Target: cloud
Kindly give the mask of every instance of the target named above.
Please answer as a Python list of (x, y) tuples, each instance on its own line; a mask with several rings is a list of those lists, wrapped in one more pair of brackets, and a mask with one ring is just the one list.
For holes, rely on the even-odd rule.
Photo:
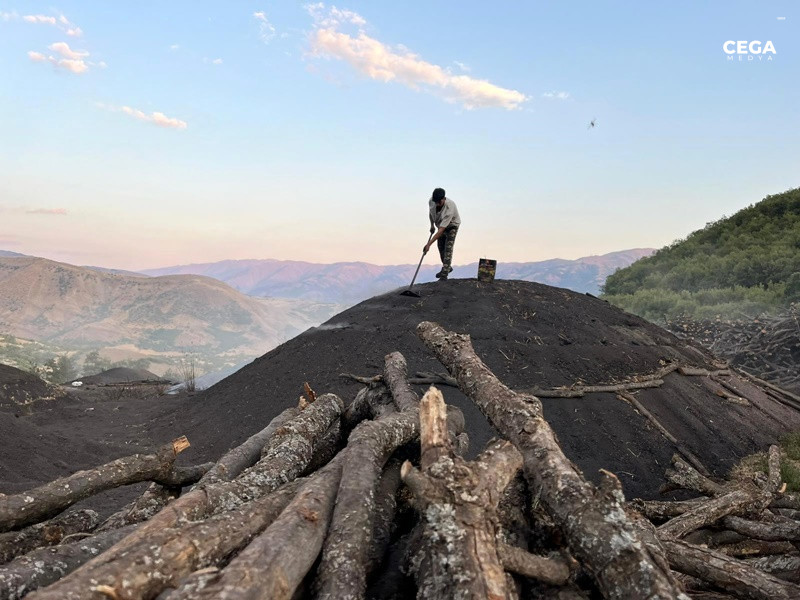
[(561, 91), (553, 91), (551, 92), (546, 92), (542, 94), (543, 99), (544, 98), (562, 100), (566, 100), (572, 97), (569, 92)]
[(50, 45), (48, 48), (66, 58), (75, 59), (81, 59), (88, 56), (90, 52), (82, 51), (72, 50), (66, 42), (58, 42)]
[(309, 4), (304, 7), (314, 21), (317, 27), (328, 28), (335, 28), (342, 24), (347, 23), (361, 27), (366, 26), (367, 22), (361, 15), (349, 10), (341, 10), (332, 5), (327, 11), (324, 3), (318, 2), (319, 3)]
[(471, 68), (467, 65), (461, 62), (457, 61), (453, 61), (456, 66), (463, 72), (470, 72)]
[(276, 29), (269, 21), (263, 11), (258, 11), (253, 13), (253, 17), (258, 22), (259, 30), (259, 37), (263, 43), (268, 44), (276, 36)]
[[(61, 14), (58, 17), (46, 15), (37, 14), (35, 15), (26, 15), (22, 16), (22, 20), (28, 23), (37, 24), (43, 24), (56, 26), (69, 36), (76, 37), (82, 36), (83, 32), (81, 28), (76, 26), (67, 19), (65, 15)], [(17, 13), (0, 13), (0, 15), (4, 20), (17, 19)], [(5, 15), (9, 15), (9, 18), (5, 18)]]
[(42, 15), (26, 15), (22, 17), (23, 21), (30, 23), (56, 25), (58, 20), (55, 17)]
[(393, 48), (359, 31), (357, 38), (338, 31), (333, 27), (319, 27), (313, 32), (311, 40), (312, 51), (315, 56), (329, 57), (345, 61), (357, 71), (375, 80), (386, 82), (396, 81), (413, 89), (420, 89), (442, 95), (448, 101), (461, 103), (467, 109), (497, 107), (511, 110), (519, 108), (528, 98), (519, 91), (500, 87), (486, 80), (474, 78), (466, 75), (453, 75), (440, 66), (430, 63), (403, 47)]
[(94, 104), (99, 108), (115, 112), (122, 112), (144, 122), (148, 122), (161, 127), (177, 129), (185, 129), (189, 126), (187, 122), (176, 118), (167, 117), (166, 115), (158, 111), (148, 114), (140, 110), (127, 106), (117, 107), (98, 102)]
[(52, 215), (67, 215), (68, 213), (66, 208), (38, 208), (34, 209), (25, 210), (27, 214)]
[(220, 65), (223, 64), (223, 59), (219, 58), (215, 58), (217, 59), (211, 60), (212, 64), (216, 65)]
[(8, 22), (12, 20), (16, 20), (19, 16), (16, 12), (17, 11), (8, 12), (4, 12), (0, 11), (0, 21)]
[(28, 54), (29, 59), (34, 62), (50, 62), (53, 66), (67, 70), (75, 74), (81, 74), (85, 72), (89, 69), (89, 65), (84, 60), (80, 59), (62, 58), (60, 59), (51, 55), (47, 56), (39, 52), (33, 51), (29, 51)]
[(177, 44), (174, 44), (170, 45), (169, 49), (172, 51), (178, 50), (180, 47), (180, 45), (176, 43)]

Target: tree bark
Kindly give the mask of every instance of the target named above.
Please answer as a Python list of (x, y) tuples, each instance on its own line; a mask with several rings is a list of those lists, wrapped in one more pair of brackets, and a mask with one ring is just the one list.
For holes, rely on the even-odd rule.
[(454, 453), (450, 446), (444, 400), (437, 388), (431, 387), (420, 404), (421, 470), (417, 470), (406, 460), (400, 475), (414, 493), (423, 524), (421, 545), (412, 559), (412, 567), (419, 588), (418, 597), (428, 599), (449, 598), (502, 600), (513, 597), (498, 555), (497, 542), (499, 527), (497, 508), (502, 492), (522, 465), (522, 456), (509, 442), (501, 441), (492, 442), (474, 463), (468, 463)]
[(318, 597), (324, 599), (337, 599), (362, 598), (366, 589), (366, 568), (372, 531), (375, 505), (375, 492), (380, 475), (387, 460), (396, 449), (417, 437), (419, 432), (418, 408), (409, 408), (407, 412), (393, 413), (376, 421), (365, 421), (357, 427), (350, 436), (342, 475), (330, 530), (326, 538), (321, 561), (317, 574)]
[(357, 426), (349, 438), (346, 458), (330, 529), (326, 538), (316, 580), (317, 596), (322, 599), (348, 599), (363, 598), (366, 590), (370, 545), (370, 537), (373, 532), (376, 500), (375, 491), (385, 463), (396, 449), (419, 436), (419, 400), (408, 383), (406, 361), (400, 352), (393, 352), (385, 357), (384, 381), (388, 387), (395, 404), (401, 412), (388, 412), (375, 421), (366, 421)]
[(170, 471), (177, 454), (189, 447), (189, 442), (183, 437), (161, 447), (155, 454), (138, 454), (118, 459), (90, 470), (80, 471), (67, 477), (61, 478), (23, 493), (9, 496), (0, 496), (0, 532), (5, 531), (41, 521), (61, 512), (76, 502), (105, 490), (124, 485), (165, 477)]
[(680, 538), (693, 531), (714, 523), (726, 516), (733, 514), (758, 514), (768, 505), (771, 495), (757, 488), (752, 483), (740, 489), (734, 490), (726, 494), (707, 500), (688, 512), (672, 519), (658, 528), (659, 537)]
[(148, 520), (162, 509), (171, 501), (175, 500), (180, 494), (180, 487), (167, 487), (153, 482), (140, 497), (110, 516), (96, 529), (95, 534)]
[[(97, 558), (55, 584), (40, 592), (42, 598), (54, 600), (77, 600), (91, 597), (100, 600), (106, 598), (100, 591), (90, 597), (86, 591), (98, 585), (115, 585), (115, 577), (129, 568), (142, 569), (147, 577), (147, 563), (152, 561), (153, 554), (161, 554), (161, 543), (153, 541), (165, 536), (168, 540), (176, 533), (180, 534), (179, 526), (187, 522), (200, 520), (212, 514), (236, 509), (248, 501), (268, 494), (303, 471), (313, 455), (313, 447), (342, 412), (343, 402), (335, 395), (327, 394), (320, 397), (296, 417), (277, 430), (268, 445), (267, 451), (260, 461), (232, 481), (199, 486), (170, 504), (126, 538)], [(119, 595), (125, 590), (113, 587)]]
[(672, 458), (672, 468), (666, 471), (666, 477), (671, 484), (680, 489), (685, 489), (695, 491), (707, 496), (716, 496), (724, 494), (727, 490), (721, 485), (713, 481), (699, 472), (675, 453)]
[(402, 412), (417, 408), (419, 404), (419, 399), (417, 395), (411, 387), (408, 381), (407, 367), (406, 360), (400, 352), (393, 352), (385, 356), (384, 374), (383, 379), (391, 393), (398, 410)]
[(791, 554), (786, 554), (766, 556), (755, 558), (745, 559), (744, 562), (759, 570), (772, 575), (781, 579), (795, 583), (800, 583), (800, 554), (795, 553)]
[(129, 534), (135, 529), (135, 525), (91, 536), (91, 538), (51, 547), (41, 548), (19, 557), (7, 564), (0, 567), (0, 600), (16, 600), (36, 589), (50, 585), (98, 555)]
[(154, 483), (169, 487), (176, 487), (180, 488), (195, 484), (216, 464), (212, 462), (189, 466), (174, 466), (166, 476), (154, 479)]
[(531, 554), (519, 548), (500, 543), (497, 547), (500, 560), (505, 570), (551, 585), (565, 585), (569, 580), (571, 573), (569, 565), (562, 559), (555, 559)]
[(641, 513), (649, 519), (654, 520), (667, 520), (683, 514), (696, 508), (706, 500), (706, 498), (701, 498), (689, 500), (675, 501), (646, 501), (637, 498), (628, 503), (632, 508)]
[(349, 451), (346, 449), (301, 487), (297, 495), (270, 527), (255, 539), (222, 570), (198, 585), (180, 589), (170, 596), (170, 600), (194, 600), (228, 598), (236, 598), (242, 600), (290, 600), (317, 558), (327, 530), (335, 501), (345, 455)]
[(176, 587), (180, 581), (194, 571), (216, 565), (243, 547), (277, 518), (296, 493), (301, 481), (297, 480), (270, 494), (234, 510), (222, 513), (208, 519), (187, 524), (179, 528), (171, 528), (155, 531), (126, 550), (121, 559), (115, 560), (115, 556), (99, 556), (94, 562), (91, 577), (77, 581), (66, 578), (41, 591), (34, 598), (73, 600), (91, 599), (102, 600), (112, 594), (118, 600), (132, 600), (155, 597), (164, 590)]
[(423, 341), (457, 380), (462, 391), (476, 403), (492, 425), (519, 448), (524, 458), (524, 467), (531, 489), (541, 490), (541, 500), (564, 533), (572, 555), (586, 567), (605, 596), (612, 599), (685, 598), (676, 583), (638, 539), (623, 510), (624, 497), (619, 489), (597, 491), (564, 455), (551, 428), (543, 416), (541, 402), (534, 396), (515, 393), (500, 382), (475, 354), (468, 336), (448, 332), (434, 323), (422, 322), (417, 330)]
[(789, 519), (785, 521), (767, 523), (749, 520), (734, 516), (728, 516), (723, 521), (723, 525), (729, 529), (747, 537), (765, 541), (784, 541), (795, 542), (800, 541), (800, 522)]
[(32, 525), (18, 531), (8, 532), (0, 534), (0, 564), (6, 563), (16, 557), (27, 553), (40, 547), (56, 545), (65, 537), (72, 534), (90, 531), (99, 523), (99, 516), (94, 510), (83, 509), (60, 515), (48, 521)]
[(712, 584), (715, 588), (748, 600), (787, 600), (800, 598), (800, 586), (782, 580), (763, 572), (744, 562), (729, 557), (719, 552), (694, 546), (679, 540), (662, 540), (669, 562), (673, 569), (698, 578)]
[(262, 450), (266, 444), (273, 436), (277, 429), (300, 413), (300, 409), (292, 407), (285, 410), (271, 420), (267, 427), (249, 437), (246, 441), (230, 450), (214, 464), (212, 468), (206, 473), (200, 481), (202, 485), (229, 481), (241, 474), (245, 469), (253, 465), (260, 459)]

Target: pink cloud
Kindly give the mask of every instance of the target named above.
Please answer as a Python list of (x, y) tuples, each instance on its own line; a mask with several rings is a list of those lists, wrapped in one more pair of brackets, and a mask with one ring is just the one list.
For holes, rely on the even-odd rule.
[[(311, 36), (311, 51), (314, 56), (337, 59), (346, 62), (355, 70), (372, 79), (384, 82), (397, 82), (416, 90), (420, 90), (443, 97), (446, 101), (459, 103), (468, 109), (497, 107), (509, 110), (517, 109), (530, 98), (518, 91), (498, 86), (486, 80), (462, 74), (454, 75), (446, 68), (426, 61), (402, 45), (390, 46), (366, 34), (363, 28), (368, 24), (358, 13), (326, 6), (320, 2), (305, 7), (314, 21), (315, 29)], [(357, 26), (358, 34), (354, 36), (339, 30), (345, 26)]]
[(119, 107), (98, 102), (94, 104), (99, 108), (115, 112), (122, 112), (139, 120), (151, 123), (164, 128), (185, 129), (189, 126), (187, 122), (179, 119), (166, 116), (164, 113), (157, 111), (148, 114), (143, 111), (127, 106)]
[(66, 58), (71, 59), (81, 59), (89, 55), (89, 51), (77, 50), (72, 50), (66, 42), (58, 42), (50, 45), (48, 48)]
[(356, 70), (372, 79), (384, 82), (395, 81), (412, 88), (438, 92), (450, 101), (461, 103), (467, 109), (490, 107), (498, 107), (510, 110), (517, 109), (528, 98), (519, 91), (500, 87), (487, 81), (464, 75), (453, 75), (440, 66), (426, 61), (404, 48), (392, 48), (360, 31), (356, 38), (331, 28), (321, 28), (316, 30), (312, 38), (312, 49), (315, 55), (343, 60)]
[(28, 54), (29, 59), (34, 62), (50, 62), (53, 66), (67, 70), (75, 74), (81, 74), (85, 72), (89, 69), (89, 65), (82, 59), (64, 58), (59, 59), (51, 55), (47, 56), (39, 52), (33, 51), (29, 51)]

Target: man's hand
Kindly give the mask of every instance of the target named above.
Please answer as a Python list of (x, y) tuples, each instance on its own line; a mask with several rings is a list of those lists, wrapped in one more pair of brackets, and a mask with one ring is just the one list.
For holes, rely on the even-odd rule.
[(423, 249), (423, 254), (427, 254), (430, 248), (430, 243), (429, 243), (425, 245)]
[(432, 235), (435, 231), (435, 229), (434, 225), (431, 225), (430, 232)]

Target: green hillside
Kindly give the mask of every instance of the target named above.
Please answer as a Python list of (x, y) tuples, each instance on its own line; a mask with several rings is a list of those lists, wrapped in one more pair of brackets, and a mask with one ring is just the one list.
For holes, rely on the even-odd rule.
[(609, 276), (603, 290), (603, 297), (626, 310), (655, 321), (682, 315), (701, 317), (749, 315), (780, 310), (793, 302), (800, 302), (800, 187), (765, 199), (732, 215), (708, 224), (702, 229)]

